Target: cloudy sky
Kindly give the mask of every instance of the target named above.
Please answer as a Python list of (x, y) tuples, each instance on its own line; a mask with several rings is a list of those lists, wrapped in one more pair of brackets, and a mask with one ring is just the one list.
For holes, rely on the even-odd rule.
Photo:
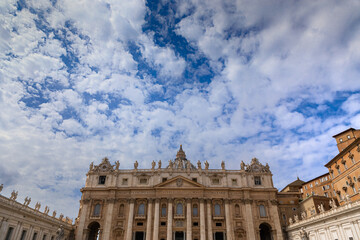
[(305, 181), (328, 171), (324, 166), (337, 152), (333, 135), (349, 127), (360, 128), (360, 1), (344, 1), (248, 0), (181, 0), (177, 1), (107, 0), (102, 1), (44, 0), (1, 0), (0, 6), (0, 183), (4, 184), (3, 195), (8, 196), (13, 189), (19, 190), (19, 202), (31, 195), (33, 207), (37, 200), (50, 208), (73, 218), (77, 216), (80, 196), (79, 188), (83, 187), (90, 162), (98, 164), (105, 155), (113, 162), (117, 160), (121, 162), (120, 168), (132, 168), (136, 159), (140, 168), (149, 168), (152, 160), (168, 160), (174, 158), (181, 143), (188, 157), (192, 162), (209, 160), (211, 168), (220, 168), (220, 161), (225, 160), (227, 169), (239, 169), (241, 160), (248, 162), (254, 157), (271, 166), (275, 187), (281, 188), (298, 176)]

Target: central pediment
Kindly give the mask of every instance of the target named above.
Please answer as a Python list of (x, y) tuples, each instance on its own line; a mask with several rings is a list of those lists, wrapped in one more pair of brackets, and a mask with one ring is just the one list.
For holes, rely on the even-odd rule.
[(169, 179), (166, 181), (154, 186), (156, 188), (162, 189), (165, 188), (197, 188), (195, 189), (205, 188), (205, 186), (189, 179), (185, 177), (181, 176), (176, 176), (176, 177)]

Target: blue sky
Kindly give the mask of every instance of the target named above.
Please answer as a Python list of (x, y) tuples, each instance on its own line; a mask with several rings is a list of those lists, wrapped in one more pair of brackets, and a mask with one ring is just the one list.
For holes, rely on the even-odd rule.
[(119, 159), (121, 168), (131, 168), (136, 159), (141, 168), (148, 168), (153, 160), (173, 160), (180, 143), (192, 162), (208, 160), (212, 168), (219, 168), (223, 159), (228, 169), (239, 169), (241, 160), (248, 162), (254, 157), (271, 166), (275, 187), (281, 188), (298, 177), (306, 181), (327, 171), (324, 166), (337, 152), (333, 135), (349, 127), (360, 128), (360, 14), (358, 1), (242, 1), (207, 0), (157, 1), (86, 1), (54, 0), (18, 1), (6, 0), (0, 2), (0, 183), (5, 183), (3, 194), (9, 196), (13, 189), (19, 190), (19, 202), (29, 195), (33, 199), (32, 206), (38, 201), (73, 218), (77, 215), (80, 196), (79, 190), (84, 184), (89, 164), (93, 161), (98, 164), (105, 155), (113, 162)]

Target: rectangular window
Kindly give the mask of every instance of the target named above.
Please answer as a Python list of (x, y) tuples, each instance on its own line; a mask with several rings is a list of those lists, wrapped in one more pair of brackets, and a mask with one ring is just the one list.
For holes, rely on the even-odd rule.
[(43, 240), (46, 240), (47, 235), (43, 235)]
[(353, 185), (352, 188), (355, 195), (357, 192), (355, 187)]
[(160, 226), (161, 225), (162, 226), (166, 226), (166, 222), (161, 222)]
[(193, 222), (193, 226), (198, 226), (199, 225), (198, 222)]
[(337, 170), (339, 175), (340, 173), (341, 175), (341, 172), (339, 168)]
[(148, 181), (147, 178), (141, 178), (140, 180), (140, 184), (147, 184)]
[(36, 240), (37, 238), (37, 234), (36, 231), (33, 235), (33, 236), (32, 240)]
[(266, 217), (266, 210), (264, 205), (259, 205), (260, 217)]
[(192, 181), (197, 182), (197, 178), (192, 178)]
[(23, 230), (21, 236), (20, 240), (25, 240), (26, 235), (27, 231), (25, 230)]
[(9, 227), (8, 231), (7, 232), (5, 240), (11, 240), (12, 235), (14, 228), (13, 227)]
[(347, 170), (347, 168), (346, 163), (343, 163), (345, 170)]
[(237, 179), (232, 179), (232, 184), (233, 186), (237, 186)]
[(222, 223), (220, 222), (216, 222), (216, 226), (219, 227), (223, 226), (222, 225)]
[(128, 179), (127, 178), (123, 178), (122, 181), (122, 185), (128, 185)]
[(162, 178), (162, 182), (166, 182), (167, 180), (167, 178)]
[(255, 175), (254, 180), (255, 185), (261, 185), (261, 177), (260, 176), (256, 176)]
[(221, 184), (220, 183), (220, 179), (218, 178), (213, 178), (212, 180), (212, 184), (217, 185)]
[(98, 184), (104, 185), (106, 180), (106, 176), (99, 176), (99, 179)]
[(137, 226), (143, 226), (143, 222), (137, 222)]
[(313, 186), (311, 182), (310, 187), (311, 189)]

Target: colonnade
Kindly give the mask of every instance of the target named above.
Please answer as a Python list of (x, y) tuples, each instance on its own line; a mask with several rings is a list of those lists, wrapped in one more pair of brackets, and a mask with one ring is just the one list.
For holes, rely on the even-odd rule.
[[(148, 199), (147, 215), (146, 232), (146, 240), (154, 239), (155, 240), (159, 239), (160, 206), (160, 199)], [(200, 240), (206, 240), (213, 239), (212, 220), (212, 201), (209, 199), (200, 199), (199, 214)], [(230, 204), (228, 200), (225, 200), (225, 211), (226, 237), (227, 240), (235, 240), (234, 235), (231, 212), (230, 211)], [(173, 222), (174, 218), (173, 207), (174, 199), (169, 199), (167, 203), (167, 224), (166, 239), (169, 240), (173, 239)], [(135, 200), (130, 200), (128, 215), (128, 219), (126, 229), (126, 236), (125, 240), (133, 240), (133, 222), (135, 211)], [(192, 208), (191, 199), (186, 199), (186, 214), (185, 212), (186, 219), (185, 229), (186, 229), (186, 240), (192, 240)], [(154, 214), (153, 211), (153, 203), (154, 205)], [(154, 218), (151, 217), (154, 215)]]

